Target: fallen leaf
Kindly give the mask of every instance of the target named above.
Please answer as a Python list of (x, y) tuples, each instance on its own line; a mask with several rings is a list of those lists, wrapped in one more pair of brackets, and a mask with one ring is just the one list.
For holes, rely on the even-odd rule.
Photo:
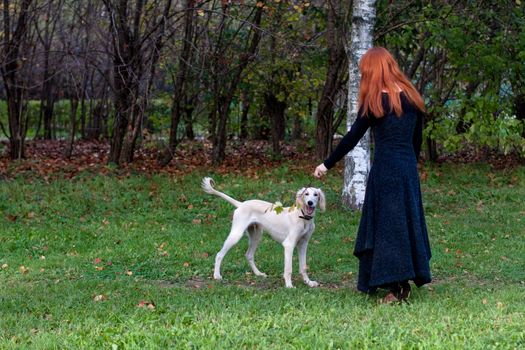
[(6, 217), (9, 221), (13, 222), (17, 222), (16, 221), (18, 217), (18, 216), (10, 214), (7, 214)]
[(488, 301), (485, 297), (482, 301), (482, 304), (486, 305), (488, 302)]
[(3, 263), (1, 267), (2, 269), (6, 269), (10, 266), (6, 263), (5, 263), (4, 264)]
[(19, 267), (19, 271), (23, 274), (27, 274), (29, 271), (29, 269), (22, 265)]
[(101, 259), (97, 257), (96, 259), (95, 257), (93, 264), (100, 264), (102, 260)]
[(40, 258), (40, 260), (44, 260), (47, 258), (43, 255), (41, 255)]
[(133, 275), (133, 272), (129, 270), (125, 272), (126, 275), (131, 276)]
[(35, 217), (37, 215), (33, 212), (29, 212), (27, 215), (28, 219), (29, 217), (30, 219)]
[(200, 219), (193, 219), (192, 222), (194, 224), (201, 224), (202, 220)]
[(97, 271), (101, 271), (105, 269), (104, 268), (103, 266), (95, 266), (95, 268)]
[(102, 295), (97, 295), (92, 299), (96, 302), (107, 300), (107, 297), (105, 295), (101, 294)]
[(152, 310), (156, 309), (155, 308), (155, 306), (154, 302), (147, 301), (145, 300), (141, 300), (137, 305), (137, 307), (142, 308), (146, 308)]
[(185, 267), (189, 267), (190, 266), (189, 262), (184, 262), (183, 265)]

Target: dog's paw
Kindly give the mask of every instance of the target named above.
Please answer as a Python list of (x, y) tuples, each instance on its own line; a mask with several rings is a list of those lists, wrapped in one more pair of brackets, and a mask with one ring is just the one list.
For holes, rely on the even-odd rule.
[(261, 273), (263, 272), (255, 274), (260, 277), (266, 278), (269, 276), (265, 273)]
[(296, 289), (294, 288), (296, 287), (291, 284), (286, 284), (286, 288), (291, 289)]
[(319, 286), (319, 283), (315, 281), (309, 281), (305, 283), (309, 286), (309, 287), (314, 288)]
[(222, 276), (220, 275), (215, 275), (212, 277), (216, 280), (222, 280)]

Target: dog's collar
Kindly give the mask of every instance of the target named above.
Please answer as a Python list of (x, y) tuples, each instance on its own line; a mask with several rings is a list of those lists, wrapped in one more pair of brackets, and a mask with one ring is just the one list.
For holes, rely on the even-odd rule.
[(303, 210), (301, 208), (301, 211), (302, 215), (298, 217), (308, 221), (314, 218), (313, 217), (313, 216), (305, 214)]

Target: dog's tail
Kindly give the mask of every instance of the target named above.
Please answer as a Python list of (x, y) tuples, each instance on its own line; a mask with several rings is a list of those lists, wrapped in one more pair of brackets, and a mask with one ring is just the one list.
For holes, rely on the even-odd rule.
[(215, 195), (220, 197), (224, 199), (236, 207), (240, 206), (241, 202), (238, 201), (225, 194), (214, 189), (212, 185), (214, 183), (213, 179), (209, 177), (204, 177), (201, 185), (203, 190), (207, 193)]

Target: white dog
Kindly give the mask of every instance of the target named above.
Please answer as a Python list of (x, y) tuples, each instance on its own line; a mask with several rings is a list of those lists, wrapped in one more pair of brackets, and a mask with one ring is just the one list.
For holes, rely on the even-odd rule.
[(317, 287), (318, 283), (309, 279), (307, 272), (306, 256), (308, 243), (315, 227), (314, 220), (315, 211), (318, 205), (320, 210), (324, 212), (326, 205), (324, 193), (320, 189), (309, 187), (300, 189), (296, 196), (296, 204), (291, 207), (283, 208), (262, 200), (249, 200), (240, 202), (223, 193), (216, 190), (212, 187), (213, 180), (207, 176), (202, 182), (202, 188), (207, 193), (216, 195), (226, 200), (237, 208), (234, 212), (231, 230), (221, 249), (216, 256), (214, 274), (215, 279), (222, 279), (220, 269), (222, 260), (227, 253), (242, 237), (244, 232), (248, 231), (249, 245), (246, 255), (247, 260), (255, 275), (266, 277), (256, 266), (254, 260), (254, 254), (262, 237), (263, 229), (267, 231), (275, 240), (284, 246), (284, 280), (287, 288), (293, 288), (291, 277), (292, 273), (292, 259), (294, 248), (298, 245), (299, 263), (299, 269), (305, 283), (311, 287)]

